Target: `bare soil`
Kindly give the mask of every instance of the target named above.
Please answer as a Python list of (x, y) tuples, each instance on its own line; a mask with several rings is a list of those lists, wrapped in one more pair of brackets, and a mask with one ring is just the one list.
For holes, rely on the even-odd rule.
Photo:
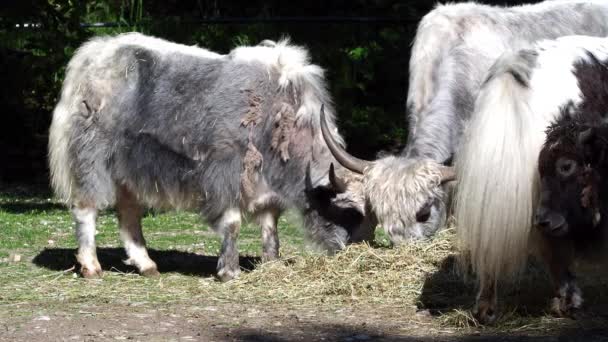
[[(155, 307), (119, 306), (71, 307), (67, 308), (43, 309), (25, 304), (5, 310), (0, 314), (0, 341), (96, 341), (117, 340), (140, 341), (344, 341), (504, 341), (608, 341), (608, 327), (586, 327), (573, 325), (558, 332), (545, 333), (541, 332), (523, 333), (515, 331), (503, 334), (484, 333), (478, 330), (465, 333), (461, 330), (437, 329), (435, 324), (429, 322), (434, 318), (422, 313), (412, 315), (405, 310), (392, 310), (385, 308), (379, 310), (348, 307), (331, 309), (327, 308), (275, 306), (248, 306), (231, 303), (213, 303), (207, 306), (199, 303), (195, 305), (181, 304)], [(12, 311), (21, 313), (11, 316)]]

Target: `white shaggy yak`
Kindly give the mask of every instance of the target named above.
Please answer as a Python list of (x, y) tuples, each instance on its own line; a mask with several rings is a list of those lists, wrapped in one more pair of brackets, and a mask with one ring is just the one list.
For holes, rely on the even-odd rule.
[(415, 38), (411, 55), (407, 106), (409, 114), (409, 134), (408, 143), (401, 156), (392, 156), (369, 163), (355, 163), (351, 170), (363, 173), (365, 194), (370, 203), (370, 207), (394, 243), (431, 236), (444, 225), (448, 211), (447, 181), (452, 179), (451, 172), (446, 167), (457, 152), (465, 121), (472, 115), (475, 99), (491, 65), (504, 51), (526, 46), (534, 41), (578, 34), (593, 36), (608, 36), (608, 1), (549, 1), (532, 5), (525, 5), (507, 8), (470, 3), (439, 5), (422, 19)]
[[(545, 140), (545, 130), (562, 113), (573, 116), (592, 99), (583, 97), (581, 85), (586, 85), (585, 77), (578, 72), (580, 65), (597, 64), (597, 60), (605, 63), (608, 58), (608, 39), (582, 36), (572, 36), (538, 43), (528, 49), (504, 53), (493, 66), (479, 93), (471, 119), (467, 125), (461, 148), (456, 158), (456, 170), (459, 183), (455, 199), (456, 203), (455, 214), (458, 225), (457, 233), (462, 250), (470, 257), (472, 267), (480, 279), (480, 286), (477, 302), (477, 315), (482, 322), (491, 322), (496, 318), (497, 302), (496, 284), (498, 279), (515, 276), (527, 258), (529, 242), (534, 236), (532, 228), (534, 211), (538, 195), (538, 177), (537, 168), (539, 153)], [(605, 64), (597, 70), (605, 70)]]

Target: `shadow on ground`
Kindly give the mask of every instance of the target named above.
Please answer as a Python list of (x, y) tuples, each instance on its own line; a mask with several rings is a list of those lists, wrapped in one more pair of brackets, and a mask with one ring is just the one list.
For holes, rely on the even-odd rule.
[[(474, 275), (469, 274), (465, 276), (460, 272), (458, 263), (455, 256), (450, 256), (443, 260), (438, 270), (426, 278), (419, 299), (418, 309), (428, 310), (433, 315), (438, 315), (455, 310), (470, 311), (473, 307), (476, 299), (477, 285)], [(523, 316), (534, 317), (545, 316), (552, 293), (550, 280), (543, 266), (532, 259), (519, 282), (508, 284), (504, 282), (499, 283), (499, 309), (501, 313), (508, 312)]]
[(16, 202), (0, 203), (0, 210), (6, 212), (14, 214), (31, 213), (40, 213), (48, 211), (62, 210), (66, 210), (66, 206), (58, 203), (40, 201), (20, 202), (22, 201)]
[[(498, 298), (498, 304), (500, 315), (497, 325), (512, 323), (519, 320), (524, 323), (531, 318), (540, 318), (550, 316), (548, 313), (550, 300), (553, 295), (552, 284), (543, 264), (531, 257), (524, 273), (516, 283), (503, 282), (499, 283)], [(471, 312), (476, 301), (477, 284), (474, 276), (470, 275), (464, 277), (459, 270), (457, 260), (453, 255), (442, 261), (438, 270), (426, 277), (417, 307), (420, 310), (428, 310), (431, 315), (438, 316), (456, 310), (463, 312)], [(578, 283), (583, 292), (584, 304), (582, 310), (576, 313), (576, 319), (566, 319), (568, 323), (581, 324), (591, 327), (599, 323), (608, 325), (608, 281), (605, 270), (594, 264), (581, 263), (576, 271)], [(608, 341), (608, 334), (604, 340)]]
[[(157, 264), (159, 272), (163, 273), (170, 272), (205, 277), (216, 275), (216, 268), (218, 260), (218, 256), (208, 256), (192, 253), (174, 250), (159, 250), (149, 249), (148, 251), (150, 256)], [(53, 270), (59, 271), (66, 270), (78, 264), (75, 255), (77, 251), (73, 249), (51, 248), (47, 248), (41, 252), (33, 259), (33, 263), (38, 266)], [(133, 267), (125, 265), (123, 262), (127, 257), (123, 248), (98, 248), (97, 253), (99, 261), (104, 271), (133, 272), (137, 272)], [(247, 271), (252, 271), (260, 261), (260, 257), (240, 256), (240, 265), (242, 270)]]
[(475, 300), (476, 290), (475, 283), (472, 278), (466, 280), (458, 269), (456, 257), (452, 255), (442, 261), (437, 271), (429, 275), (425, 280), (421, 294), (419, 298), (418, 309), (425, 310), (429, 310), (431, 314), (436, 315), (456, 309), (470, 309)]
[(372, 341), (437, 342), (535, 342), (559, 342), (563, 341), (584, 342), (608, 341), (608, 329), (595, 329), (591, 330), (567, 329), (552, 335), (541, 334), (532, 336), (520, 334), (488, 334), (457, 336), (409, 336), (406, 329), (402, 333), (396, 332), (400, 329), (396, 327), (392, 333), (390, 329), (377, 330), (345, 325), (314, 325), (310, 324), (292, 330), (275, 332), (264, 329), (248, 329), (234, 330), (226, 334), (227, 339), (234, 341), (255, 342), (277, 342), (300, 341), (343, 341), (347, 342)]

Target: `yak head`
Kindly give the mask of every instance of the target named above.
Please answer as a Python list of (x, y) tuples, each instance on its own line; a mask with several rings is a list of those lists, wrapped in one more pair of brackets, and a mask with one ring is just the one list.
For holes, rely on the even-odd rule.
[(598, 227), (601, 219), (599, 193), (601, 166), (606, 164), (604, 160), (608, 145), (603, 137), (607, 137), (608, 129), (604, 127), (590, 127), (574, 119), (566, 117), (549, 127), (545, 143), (539, 155), (538, 167), (540, 178), (540, 196), (534, 219), (534, 224), (544, 235), (556, 237), (586, 238)]
[(443, 184), (455, 179), (455, 172), (452, 168), (427, 159), (416, 160), (390, 156), (372, 162), (359, 159), (349, 154), (337, 143), (329, 132), (322, 106), (321, 111), (321, 128), (324, 139), (334, 157), (343, 167), (361, 176), (361, 191), (364, 198), (369, 215), (373, 215), (385, 230), (393, 244), (398, 244), (411, 239), (418, 239), (432, 236), (438, 228), (444, 225), (446, 218), (446, 195)]
[(343, 248), (349, 243), (373, 240), (375, 227), (377, 223), (374, 217), (366, 207), (364, 198), (361, 189), (361, 176), (341, 168), (337, 170), (332, 162), (323, 182), (312, 182), (310, 165), (308, 165), (305, 178), (305, 185), (307, 200), (309, 207), (305, 215), (313, 240), (329, 251), (335, 251)]

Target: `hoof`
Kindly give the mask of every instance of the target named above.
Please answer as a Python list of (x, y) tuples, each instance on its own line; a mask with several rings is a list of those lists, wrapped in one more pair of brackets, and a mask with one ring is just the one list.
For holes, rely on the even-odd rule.
[(487, 303), (480, 303), (474, 311), (474, 315), (478, 322), (484, 325), (490, 325), (496, 322), (497, 318), (497, 314), (496, 309)]
[(551, 300), (550, 310), (552, 315), (556, 317), (563, 318), (569, 318), (576, 319), (578, 315), (579, 309), (580, 307), (574, 302), (565, 298), (561, 297), (553, 297)]
[(263, 253), (262, 257), (262, 261), (263, 263), (268, 262), (279, 260), (278, 253)]
[(238, 278), (239, 274), (240, 274), (240, 270), (235, 271), (221, 270), (217, 273), (217, 277), (221, 282), (225, 282)]
[(82, 266), (80, 272), (83, 278), (88, 279), (94, 279), (101, 278), (102, 276), (102, 272), (101, 268), (97, 269), (94, 269), (83, 267)]
[(140, 274), (145, 277), (154, 278), (159, 277), (160, 275), (160, 274), (157, 269), (158, 268), (149, 268), (141, 271)]

